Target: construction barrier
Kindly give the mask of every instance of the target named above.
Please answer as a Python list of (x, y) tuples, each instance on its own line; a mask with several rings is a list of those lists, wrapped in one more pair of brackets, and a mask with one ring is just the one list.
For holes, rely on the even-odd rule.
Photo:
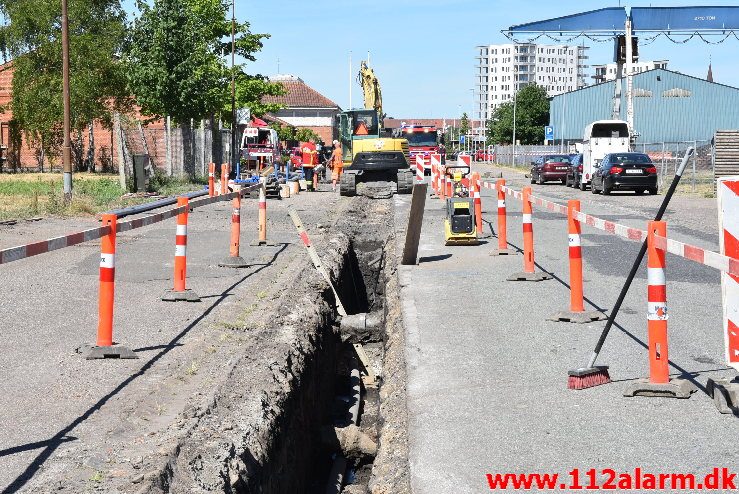
[(469, 167), (471, 166), (471, 155), (461, 154), (459, 155), (458, 156), (458, 162)]
[(478, 237), (483, 236), (482, 207), (480, 193), (480, 176), (478, 172), (473, 172), (470, 177), (469, 186), (470, 195), (473, 199), (474, 208), (476, 223), (476, 229)]
[(438, 194), (438, 187), (437, 183), (438, 177), (438, 168), (436, 164), (432, 161), (431, 168), (431, 183), (432, 195)]
[(195, 302), (200, 301), (200, 297), (193, 291), (186, 288), (187, 256), (187, 229), (189, 213), (189, 200), (183, 197), (178, 199), (178, 206), (184, 209), (177, 217), (175, 241), (174, 274), (174, 286), (172, 290), (166, 292), (161, 298), (164, 301), (184, 301)]
[(115, 292), (115, 256), (116, 250), (117, 216), (113, 214), (103, 214), (102, 223), (108, 230), (107, 234), (102, 237), (99, 273), (99, 301), (98, 308), (99, 316), (96, 346), (90, 348), (86, 355), (86, 359), (121, 358), (138, 358), (132, 350), (122, 345), (114, 345), (113, 338), (113, 319)]
[[(647, 231), (623, 225), (581, 212), (578, 201), (569, 201), (566, 206), (532, 195), (529, 187), (525, 187), (522, 193), (505, 186), (505, 182), (500, 180), (494, 185), (488, 182), (482, 182), (482, 188), (494, 189), (498, 192), (499, 246), (502, 245), (505, 229), (501, 220), (506, 215), (505, 194), (523, 201), (524, 250), (532, 252), (533, 227), (526, 225), (531, 223), (532, 204), (568, 217), (568, 246), (570, 262), (570, 313), (605, 317), (598, 312), (582, 313), (584, 298), (582, 292), (582, 266), (581, 225), (585, 225), (628, 240), (642, 243), (647, 240), (648, 266), (648, 320), (650, 367), (650, 378), (635, 381), (628, 386), (625, 395), (664, 396), (688, 398), (696, 389), (690, 381), (667, 378), (667, 316), (665, 278), (665, 254), (669, 253), (718, 270), (722, 273), (722, 281), (727, 280), (730, 286), (723, 285), (724, 325), (727, 364), (735, 368), (739, 360), (739, 334), (734, 319), (739, 311), (739, 242), (733, 232), (739, 232), (739, 179), (726, 178), (730, 185), (719, 183), (719, 204), (722, 254), (671, 239), (666, 237), (666, 223), (659, 221), (651, 222)], [(739, 406), (739, 384), (726, 379), (708, 379), (708, 389), (721, 413), (733, 413)], [(525, 256), (525, 271), (531, 271), (531, 264)]]
[[(495, 188), (497, 196), (497, 204), (498, 248), (490, 253), (490, 255), (508, 255), (510, 252), (507, 241), (507, 220), (506, 213), (505, 190), (505, 179), (501, 179), (496, 182), (494, 189)], [(485, 182), (482, 182), (483, 186), (489, 185)]]
[(222, 164), (221, 168), (220, 185), (220, 194), (223, 195), (228, 193), (228, 186), (229, 164)]
[(548, 320), (578, 323), (587, 323), (607, 319), (604, 313), (596, 311), (586, 312), (584, 306), (583, 283), (582, 251), (581, 240), (581, 226), (576, 217), (581, 205), (579, 200), (570, 200), (567, 205), (570, 283), (570, 307), (569, 311), (558, 312)]
[(272, 246), (275, 244), (267, 239), (267, 209), (266, 188), (265, 177), (260, 180), (258, 207), (258, 239), (250, 244), (253, 246)]
[(212, 197), (215, 195), (215, 163), (210, 163), (209, 165), (208, 186), (209, 196)]
[(527, 186), (523, 188), (523, 194), (522, 198), (523, 204), (522, 224), (524, 251), (523, 261), (524, 265), (524, 271), (515, 273), (507, 278), (508, 281), (534, 281), (536, 282), (551, 279), (549, 274), (535, 271), (533, 221), (533, 211), (531, 201), (531, 196), (532, 188)]
[(241, 194), (236, 194), (232, 200), (231, 233), (230, 237), (229, 256), (222, 261), (218, 266), (225, 267), (240, 268), (247, 267), (248, 263), (240, 255), (240, 238)]
[(416, 180), (420, 182), (424, 180), (424, 159), (422, 155), (416, 155), (415, 157), (416, 179)]
[(690, 381), (683, 379), (670, 380), (667, 324), (668, 316), (666, 294), (665, 256), (666, 250), (659, 248), (655, 241), (655, 235), (666, 237), (666, 223), (662, 221), (649, 222), (647, 238), (647, 267), (648, 273), (647, 306), (648, 330), (649, 378), (636, 380), (629, 383), (624, 392), (624, 396), (671, 396), (677, 398), (688, 398), (698, 389)]
[(430, 155), (430, 163), (432, 172), (432, 188), (434, 193), (438, 195), (438, 187), (439, 171), (442, 167), (441, 158), (441, 154), (434, 153)]
[[(717, 183), (719, 219), (720, 250), (721, 254), (739, 260), (739, 178), (721, 178)], [(723, 272), (722, 279), (723, 317), (726, 361), (728, 365), (739, 371), (739, 275)], [(739, 265), (734, 265), (734, 270), (739, 272)]]
[(444, 201), (447, 196), (447, 182), (446, 171), (444, 166), (440, 167), (439, 191), (437, 194), (440, 200)]

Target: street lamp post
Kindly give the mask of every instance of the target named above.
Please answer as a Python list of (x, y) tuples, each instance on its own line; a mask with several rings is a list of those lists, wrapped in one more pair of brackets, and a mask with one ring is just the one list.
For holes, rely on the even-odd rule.
[(71, 142), (70, 138), (71, 128), (70, 78), (69, 57), (69, 37), (67, 0), (61, 0), (62, 55), (63, 111), (63, 144), (62, 148), (63, 166), (63, 183), (64, 203), (69, 204), (72, 199), (72, 174), (71, 151)]
[(240, 179), (240, 160), (237, 154), (237, 137), (238, 127), (235, 97), (235, 0), (232, 0), (231, 38), (231, 47), (232, 51), (231, 58), (231, 105), (232, 121), (231, 144), (231, 152), (232, 170), (236, 170), (236, 179)]
[(513, 104), (514, 102), (513, 111), (513, 122), (512, 145), (512, 152), (511, 165), (515, 166), (516, 142), (516, 120), (517, 98), (517, 89), (514, 83), (514, 87)]

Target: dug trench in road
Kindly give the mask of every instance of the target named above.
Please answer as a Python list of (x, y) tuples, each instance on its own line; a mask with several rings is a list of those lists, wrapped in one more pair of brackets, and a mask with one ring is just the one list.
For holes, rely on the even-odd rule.
[[(228, 249), (228, 204), (211, 206), (191, 212), (189, 234), (190, 285), (198, 289), (205, 302), (173, 306), (158, 302), (158, 295), (170, 285), (172, 228), (148, 228), (120, 235), (115, 337), (138, 351), (140, 360), (88, 362), (73, 353), (74, 346), (94, 338), (97, 245), (83, 245), (5, 267), (0, 300), (13, 300), (14, 307), (4, 306), (5, 335), (1, 397), (4, 413), (1, 450), (3, 460), (2, 489), (35, 492), (83, 492), (91, 486), (104, 491), (239, 491), (258, 484), (266, 492), (301, 492), (295, 485), (324, 489), (330, 454), (320, 439), (320, 429), (329, 424), (335, 390), (341, 390), (335, 366), (347, 345), (334, 324), (330, 292), (309, 266), (284, 211), (288, 202), (269, 201), (269, 232), (277, 247), (244, 250), (242, 254), (255, 264), (242, 271), (214, 267)], [(326, 263), (357, 308), (381, 309), (385, 324), (377, 332), (360, 336), (377, 375), (393, 377), (381, 382), (382, 404), (377, 391), (367, 394), (361, 426), (377, 438), (383, 428), (404, 431), (402, 334), (397, 307), (384, 301), (396, 288), (393, 251), (386, 249), (392, 205), (388, 202), (321, 194), (300, 195), (289, 202), (301, 212)], [(356, 481), (388, 486), (391, 492), (403, 492), (402, 483), (407, 481), (402, 434), (394, 432), (383, 439), (374, 464), (370, 458), (357, 458)], [(242, 224), (256, 225), (256, 209), (244, 204)], [(358, 271), (367, 290), (364, 302), (357, 298)], [(59, 296), (70, 285), (78, 289), (69, 303)], [(344, 271), (341, 266), (351, 265), (353, 248), (358, 270)], [(344, 232), (357, 237), (354, 247)], [(50, 300), (63, 302), (48, 310)], [(292, 473), (281, 476), (269, 475), (276, 471)], [(256, 229), (243, 235), (256, 236)]]
[[(727, 438), (739, 433), (736, 418), (720, 415), (705, 391), (706, 379), (735, 374), (724, 366), (719, 275), (714, 270), (674, 256), (667, 255), (667, 301), (669, 308), (670, 371), (675, 376), (688, 372), (700, 387), (690, 400), (659, 398), (626, 398), (621, 395), (628, 380), (648, 376), (646, 344), (647, 310), (646, 268), (640, 270), (600, 359), (609, 366), (614, 383), (579, 392), (567, 390), (567, 371), (588, 357), (604, 323), (577, 325), (546, 321), (548, 316), (567, 307), (568, 240), (565, 216), (535, 209), (533, 215), (537, 269), (553, 273), (555, 280), (529, 284), (506, 282), (505, 277), (521, 269), (522, 256), (491, 257), (487, 253), (497, 245), (494, 238), (479, 246), (443, 247), (442, 202), (431, 197), (425, 212), (418, 266), (401, 267), (402, 300), (408, 340), (409, 459), (412, 485), (416, 493), (473, 493), (488, 489), (484, 474), (551, 471), (565, 475), (575, 468), (612, 468), (618, 471), (632, 471), (636, 467), (661, 473), (708, 472), (715, 467), (737, 468), (739, 454)], [(609, 310), (640, 245), (583, 225), (583, 251), (586, 309)], [(676, 197), (666, 217), (671, 238), (717, 249), (710, 240), (715, 211), (707, 201)], [(584, 212), (643, 229), (656, 208), (641, 199), (622, 195), (601, 203), (583, 201)], [(521, 202), (508, 197), (508, 239), (513, 247), (522, 247)], [(491, 190), (483, 189), (482, 201), (484, 218), (495, 226), (497, 201)], [(534, 187), (534, 193), (565, 204), (560, 194), (578, 194), (561, 186)], [(407, 215), (407, 198), (396, 197), (396, 223), (400, 228)], [(502, 171), (510, 187), (520, 190), (527, 180), (514, 172)], [(476, 168), (497, 177), (501, 169)], [(438, 302), (450, 300), (452, 289), (456, 304)]]

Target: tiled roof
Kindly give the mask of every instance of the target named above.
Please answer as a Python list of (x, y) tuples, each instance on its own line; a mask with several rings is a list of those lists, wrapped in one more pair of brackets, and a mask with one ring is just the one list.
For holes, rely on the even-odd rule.
[[(451, 126), (455, 124), (459, 125), (459, 118), (434, 119), (412, 118), (386, 118), (384, 121), (384, 127), (388, 129), (399, 128), (404, 121), (408, 125), (436, 126), (438, 128), (442, 128), (445, 122), (447, 126)], [(476, 128), (484, 123), (479, 120), (469, 121)]]
[(286, 94), (282, 96), (265, 96), (262, 101), (265, 103), (276, 103), (281, 104), (289, 108), (339, 108), (338, 105), (315, 90), (299, 79), (293, 80), (279, 80), (286, 90)]

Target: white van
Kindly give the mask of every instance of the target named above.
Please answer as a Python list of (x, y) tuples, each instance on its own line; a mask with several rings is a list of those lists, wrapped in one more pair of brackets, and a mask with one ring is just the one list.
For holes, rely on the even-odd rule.
[(594, 170), (600, 163), (606, 154), (620, 152), (630, 152), (630, 135), (627, 121), (617, 120), (601, 120), (591, 123), (586, 127), (583, 139), (582, 150), (583, 155), (582, 164), (583, 169), (580, 178), (579, 187), (583, 192), (590, 183)]

